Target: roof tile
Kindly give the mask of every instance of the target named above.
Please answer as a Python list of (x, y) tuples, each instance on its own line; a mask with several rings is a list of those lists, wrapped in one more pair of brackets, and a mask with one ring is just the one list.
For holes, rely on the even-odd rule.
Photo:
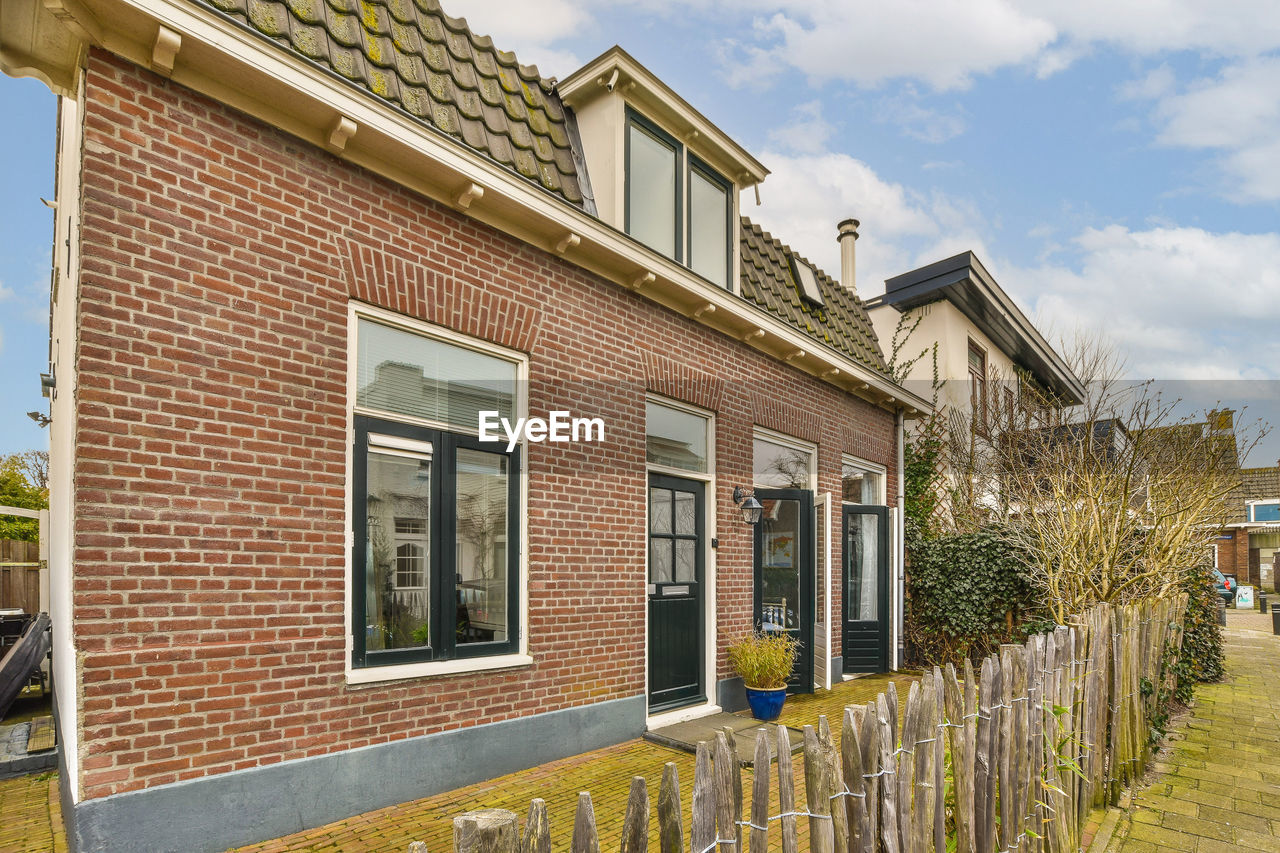
[(567, 122), (573, 120), (551, 87), (533, 67), (520, 66), (512, 54), (495, 49), (490, 38), (471, 34), (464, 19), (447, 17), (436, 0), (192, 0), (215, 9), (241, 24), (321, 65), (488, 156), (580, 207), (585, 203)]
[[(743, 216), (740, 231), (741, 257), (741, 291), (743, 299), (755, 304), (817, 341), (849, 356), (868, 367), (887, 375), (885, 361), (876, 335), (861, 300), (816, 266)], [(820, 308), (803, 301), (791, 267), (792, 256), (813, 268), (825, 305)]]

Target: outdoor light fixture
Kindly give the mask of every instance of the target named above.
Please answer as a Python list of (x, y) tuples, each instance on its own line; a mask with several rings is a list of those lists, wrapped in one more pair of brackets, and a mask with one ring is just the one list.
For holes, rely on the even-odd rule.
[(762, 515), (763, 506), (752, 494), (748, 494), (740, 487), (735, 487), (733, 494), (734, 503), (741, 509), (743, 519), (746, 523), (754, 525), (759, 522)]
[(27, 412), (28, 417), (35, 421), (37, 425), (43, 428), (47, 426), (51, 423), (51, 418), (37, 411)]

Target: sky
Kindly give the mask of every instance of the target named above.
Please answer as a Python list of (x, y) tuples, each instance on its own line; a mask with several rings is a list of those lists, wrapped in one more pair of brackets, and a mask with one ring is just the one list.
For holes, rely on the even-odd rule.
[[(838, 0), (442, 0), (445, 9), (549, 77), (563, 78), (616, 42), (771, 169), (757, 207), (751, 191), (742, 196), (743, 212), (828, 271), (839, 271), (836, 223), (850, 216), (860, 219), (858, 290), (865, 299), (883, 292), (883, 279), (970, 249), (1050, 339), (1100, 333), (1116, 347), (1131, 377), (1174, 381), (1188, 411), (1216, 405), (1247, 406), (1242, 421), (1280, 422), (1280, 115), (1280, 17), (1273, 0), (901, 0), (890, 3)], [(0, 454), (43, 444), (44, 434), (23, 413), (44, 407), (37, 375), (47, 368), (47, 297), (52, 215), (38, 199), (52, 195), (54, 97), (32, 80), (0, 79), (0, 110), (11, 119), (0, 143), (5, 180), (0, 192), (0, 401)], [(1273, 431), (1251, 454), (1250, 465), (1274, 464), (1280, 457), (1280, 431)]]

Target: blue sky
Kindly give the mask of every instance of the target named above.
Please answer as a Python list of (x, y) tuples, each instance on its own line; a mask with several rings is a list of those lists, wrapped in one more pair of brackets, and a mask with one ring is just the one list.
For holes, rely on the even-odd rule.
[[(1249, 416), (1280, 420), (1280, 149), (1280, 19), (1271, 0), (1072, 0), (899, 0), (893, 3), (822, 0), (444, 0), (445, 8), (549, 76), (561, 77), (617, 42), (760, 159), (773, 173), (761, 187), (762, 207), (745, 195), (743, 212), (829, 270), (839, 269), (834, 225), (850, 214), (860, 219), (859, 286), (864, 297), (882, 292), (884, 278), (969, 248), (1050, 336), (1098, 330), (1116, 344), (1131, 376), (1199, 381), (1178, 388), (1198, 405), (1249, 403)], [(37, 374), (46, 367), (44, 308), (52, 217), (38, 200), (52, 192), (53, 97), (32, 81), (0, 80), (0, 107), (13, 119), (0, 143), (5, 169), (3, 212), (6, 238), (0, 260), (0, 400), (0, 453), (37, 445), (44, 437), (22, 413), (41, 406)], [(1254, 465), (1280, 458), (1280, 434), (1273, 434), (1251, 458)]]

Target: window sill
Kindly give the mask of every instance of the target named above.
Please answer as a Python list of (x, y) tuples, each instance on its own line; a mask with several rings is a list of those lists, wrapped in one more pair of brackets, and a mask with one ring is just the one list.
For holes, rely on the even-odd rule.
[(371, 667), (347, 670), (346, 682), (353, 685), (368, 684), (415, 678), (530, 666), (535, 662), (531, 656), (522, 654), (510, 654), (489, 657)]

